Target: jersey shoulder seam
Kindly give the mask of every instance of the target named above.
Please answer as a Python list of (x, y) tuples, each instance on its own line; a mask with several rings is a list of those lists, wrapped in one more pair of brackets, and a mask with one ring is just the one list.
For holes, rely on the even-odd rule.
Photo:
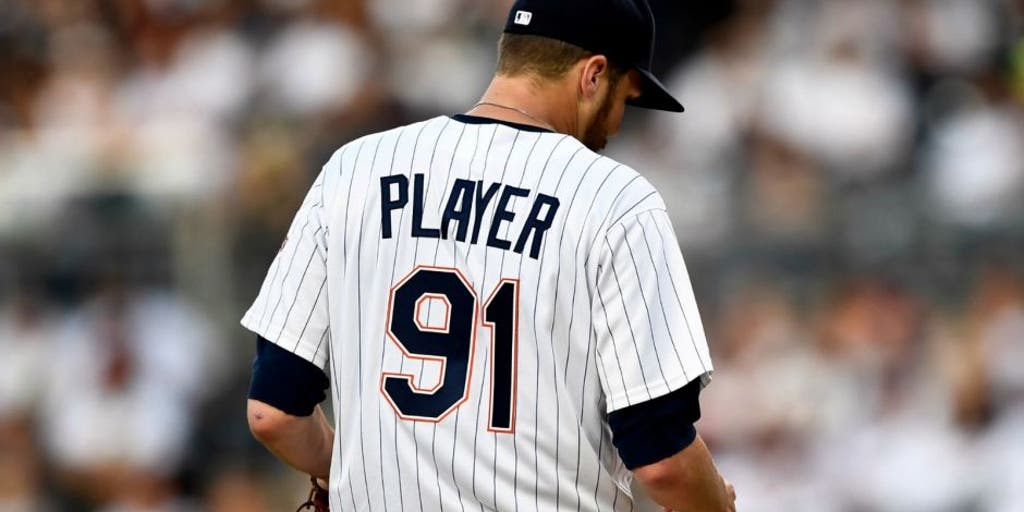
[(610, 231), (613, 227), (621, 225), (636, 218), (643, 214), (657, 212), (663, 212), (667, 214), (667, 208), (659, 206), (660, 207), (654, 207), (643, 209), (634, 213), (628, 213), (624, 215), (618, 220), (610, 224), (605, 231)]
[(604, 242), (606, 246), (610, 245), (607, 236), (611, 231), (613, 227), (621, 225), (642, 215), (648, 213), (659, 212), (663, 212), (667, 214), (667, 209), (660, 207), (652, 208), (645, 209), (634, 214), (628, 214), (618, 221), (609, 225), (607, 229), (604, 230)]

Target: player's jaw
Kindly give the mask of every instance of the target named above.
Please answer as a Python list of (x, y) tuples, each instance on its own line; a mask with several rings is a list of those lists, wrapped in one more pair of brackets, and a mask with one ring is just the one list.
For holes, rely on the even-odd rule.
[(630, 71), (622, 76), (616, 81), (610, 82), (597, 110), (592, 122), (586, 127), (581, 142), (591, 150), (597, 152), (606, 148), (610, 137), (617, 135), (621, 127), (627, 101), (639, 97), (640, 93), (640, 78), (638, 72)]

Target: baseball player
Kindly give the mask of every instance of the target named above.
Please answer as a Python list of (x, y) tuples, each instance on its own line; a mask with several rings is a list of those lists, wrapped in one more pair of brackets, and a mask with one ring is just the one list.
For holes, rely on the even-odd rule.
[[(693, 423), (701, 416), (697, 397), (710, 378), (712, 366), (689, 278), (661, 195), (633, 169), (597, 153), (618, 130), (626, 105), (681, 112), (683, 108), (650, 72), (655, 24), (646, 0), (517, 0), (500, 43), (497, 74), (479, 103), (465, 114), (440, 117), (365, 137), (344, 145), (329, 159), (305, 199), (255, 301), (241, 323), (259, 336), (247, 412), (252, 433), (283, 461), (319, 480), (332, 510), (371, 511), (563, 510), (584, 511), (632, 511), (631, 483), (633, 477), (666, 509), (694, 512), (734, 510), (734, 492), (719, 474)], [(335, 414), (332, 424), (318, 406), (330, 388)]]

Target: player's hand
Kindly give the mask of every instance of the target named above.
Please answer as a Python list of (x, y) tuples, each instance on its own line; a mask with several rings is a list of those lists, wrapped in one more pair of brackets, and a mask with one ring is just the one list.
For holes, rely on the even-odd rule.
[(326, 483), (312, 476), (311, 481), (311, 491), (308, 500), (299, 507), (296, 512), (307, 510), (311, 510), (315, 512), (329, 512), (329, 498)]

